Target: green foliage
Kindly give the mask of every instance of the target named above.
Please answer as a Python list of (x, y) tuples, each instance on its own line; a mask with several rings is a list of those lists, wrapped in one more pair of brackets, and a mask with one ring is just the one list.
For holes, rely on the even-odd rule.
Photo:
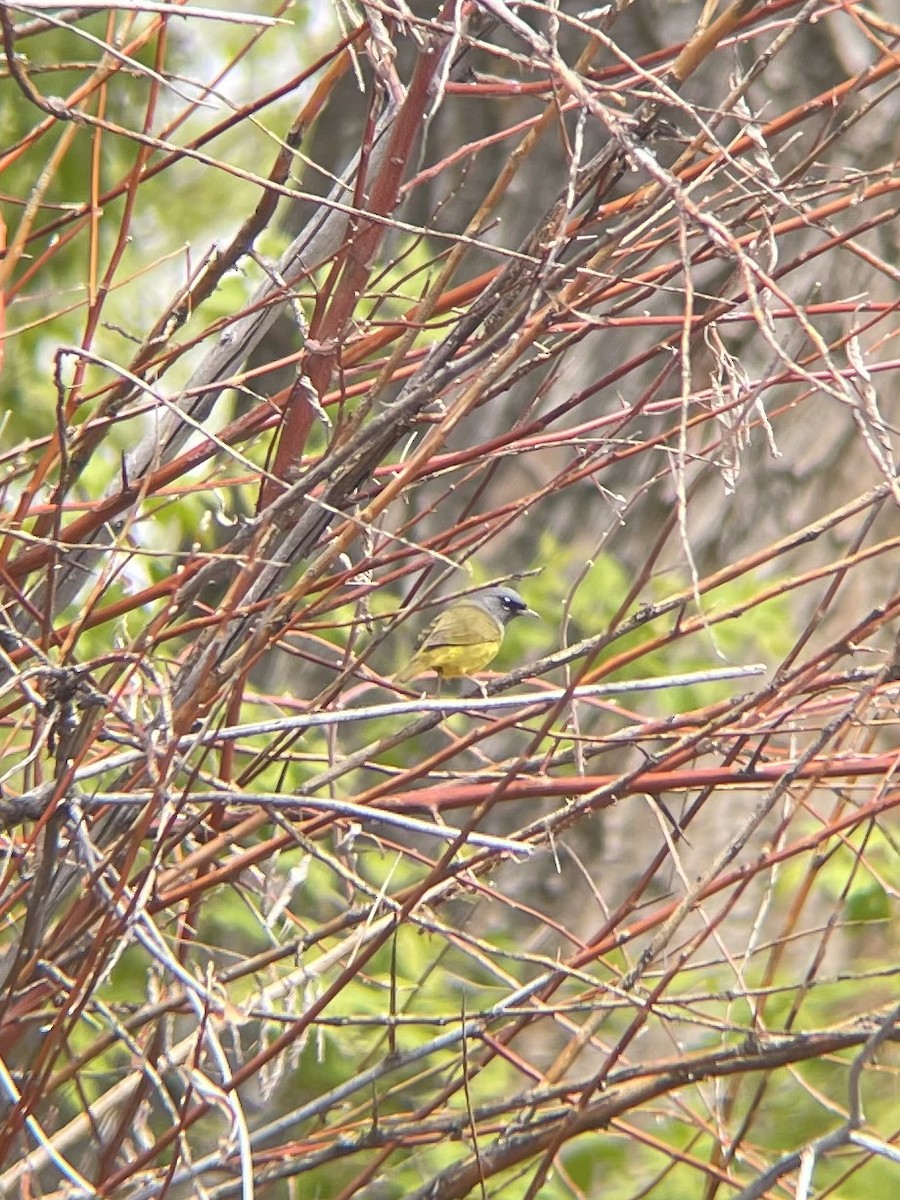
[[(624, 1187), (633, 1187), (635, 1163), (634, 1145), (611, 1130), (585, 1135), (569, 1143), (563, 1152), (562, 1159), (566, 1171), (575, 1185), (586, 1195), (601, 1194), (615, 1200), (624, 1194)], [(552, 1200), (570, 1200), (571, 1190), (563, 1190), (559, 1182), (554, 1183), (551, 1177), (550, 1185), (554, 1190), (549, 1193)]]
[[(744, 664), (760, 660), (774, 665), (792, 646), (796, 631), (789, 593), (757, 603), (756, 596), (772, 587), (772, 578), (748, 572), (702, 598), (703, 611), (711, 623), (689, 638), (678, 636), (667, 645), (647, 650), (626, 667), (609, 677), (619, 679), (697, 671), (727, 663)], [(630, 582), (620, 563), (612, 555), (602, 554), (586, 568), (576, 549), (543, 532), (534, 560), (541, 565), (541, 574), (527, 582), (528, 601), (553, 626), (564, 620), (559, 601), (574, 586), (565, 632), (567, 646), (604, 633), (627, 596)], [(697, 612), (690, 598), (684, 606), (621, 635), (615, 633), (595, 661), (595, 668), (610, 658), (637, 651), (657, 639), (668, 639), (683, 621)], [(685, 711), (733, 694), (734, 684), (707, 684), (671, 689), (655, 694), (662, 711)], [(688, 577), (677, 578), (671, 574), (649, 581), (647, 592), (624, 618), (625, 625), (642, 604), (657, 607), (691, 586)], [(522, 621), (510, 630), (510, 640), (517, 636), (533, 644), (538, 634), (533, 629), (521, 630)], [(735, 615), (720, 623), (713, 623), (716, 614), (734, 611)], [(543, 651), (550, 651), (544, 640)]]
[(893, 911), (890, 897), (882, 884), (871, 879), (851, 888), (846, 901), (846, 912), (848, 922), (864, 925), (870, 924), (881, 925), (889, 921)]

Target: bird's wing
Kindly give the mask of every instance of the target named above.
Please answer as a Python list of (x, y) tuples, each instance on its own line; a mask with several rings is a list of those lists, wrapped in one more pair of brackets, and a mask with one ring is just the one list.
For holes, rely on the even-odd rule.
[[(441, 613), (425, 633), (418, 649), (420, 651), (446, 645), (472, 645), (502, 639), (503, 630), (499, 623), (479, 605), (459, 603)], [(497, 626), (490, 637), (486, 636), (484, 628), (485, 617)]]

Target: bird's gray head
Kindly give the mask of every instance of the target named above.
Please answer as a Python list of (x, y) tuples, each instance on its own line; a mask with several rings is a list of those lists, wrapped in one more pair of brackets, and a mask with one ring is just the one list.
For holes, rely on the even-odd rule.
[(520, 615), (537, 616), (526, 604), (522, 597), (515, 591), (506, 587), (499, 586), (487, 589), (472, 599), (487, 611), (504, 626)]

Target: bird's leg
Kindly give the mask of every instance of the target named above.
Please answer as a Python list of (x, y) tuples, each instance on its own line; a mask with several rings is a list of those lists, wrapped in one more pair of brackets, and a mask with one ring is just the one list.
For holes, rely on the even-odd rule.
[[(436, 699), (440, 700), (442, 693), (442, 688), (444, 677), (442, 669), (436, 669), (437, 682)], [(446, 711), (441, 710), (441, 720), (447, 720), (449, 715)]]

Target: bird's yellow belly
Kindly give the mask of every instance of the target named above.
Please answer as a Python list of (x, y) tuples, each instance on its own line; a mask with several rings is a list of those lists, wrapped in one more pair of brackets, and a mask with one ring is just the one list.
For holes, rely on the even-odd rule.
[(467, 676), (479, 671), (491, 662), (500, 650), (500, 641), (485, 642), (454, 646), (446, 645), (422, 649), (416, 656), (418, 668), (423, 671), (433, 670), (442, 676), (449, 678)]

